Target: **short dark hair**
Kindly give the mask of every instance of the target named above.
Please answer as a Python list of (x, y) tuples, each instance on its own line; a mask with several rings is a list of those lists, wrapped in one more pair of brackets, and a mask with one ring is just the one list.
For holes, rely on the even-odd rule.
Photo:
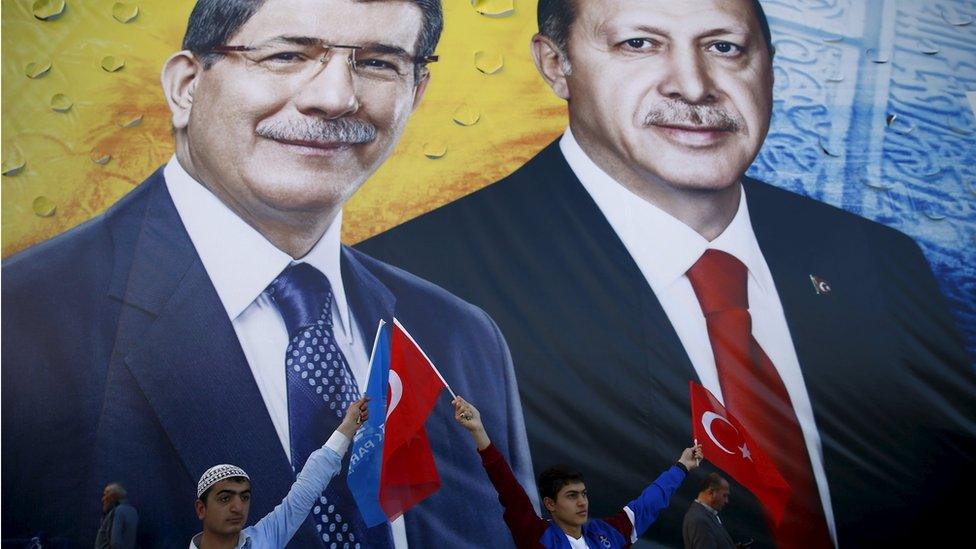
[[(551, 39), (559, 48), (564, 55), (567, 51), (567, 46), (571, 27), (576, 17), (577, 0), (539, 0), (537, 7), (537, 18), (539, 33)], [(759, 21), (764, 40), (771, 57), (775, 51), (772, 41), (769, 24), (763, 8), (759, 0), (752, 0), (753, 7)]]
[[(197, 499), (202, 502), (204, 506), (206, 506), (208, 497), (214, 487), (218, 483), (214, 483), (214, 484), (207, 488)], [(233, 476), (222, 480), (230, 481), (239, 484), (246, 483), (244, 482), (250, 483), (250, 481), (247, 477), (241, 476)]]
[[(189, 17), (182, 48), (190, 51), (200, 59), (205, 69), (209, 68), (223, 55), (212, 51), (216, 47), (225, 45), (240, 29), (264, 4), (268, 0), (198, 0)], [(440, 0), (409, 0), (420, 8), (422, 15), (422, 26), (417, 41), (416, 60), (422, 60), (432, 55), (439, 40), (443, 27), (443, 14)]]
[(707, 475), (703, 480), (700, 487), (699, 493), (711, 490), (717, 490), (721, 489), (723, 485), (727, 483), (725, 479), (717, 473), (713, 472)]
[(547, 497), (554, 500), (562, 488), (570, 484), (584, 482), (583, 476), (580, 472), (565, 465), (560, 464), (551, 467), (543, 471), (539, 476), (537, 484), (540, 495), (543, 499)]

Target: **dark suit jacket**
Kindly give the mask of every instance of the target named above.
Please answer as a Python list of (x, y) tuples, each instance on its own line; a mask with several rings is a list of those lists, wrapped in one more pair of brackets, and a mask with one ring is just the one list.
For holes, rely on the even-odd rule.
[[(365, 242), (357, 248), (425, 278), (484, 308), (500, 325), (512, 349), (535, 469), (569, 460), (586, 474), (593, 515), (605, 514), (629, 499), (691, 443), (688, 381), (698, 378), (669, 320), (626, 249), (553, 143), (509, 177)], [(838, 209), (746, 178), (744, 186), (753, 227), (781, 298), (821, 438), (824, 462), (841, 545), (852, 546), (918, 537), (967, 523), (946, 520), (944, 513), (962, 514), (968, 506), (955, 486), (970, 477), (976, 463), (976, 385), (972, 369), (930, 269), (916, 244), (903, 234)], [(650, 538), (679, 547), (682, 514), (695, 496), (696, 480), (683, 486), (648, 534)], [(732, 485), (738, 501), (723, 518), (762, 547), (766, 536), (756, 503), (745, 490)], [(809, 275), (829, 280), (833, 292), (818, 296)]]
[(682, 529), (685, 549), (734, 549), (735, 545), (730, 535), (723, 525), (719, 522), (718, 517), (696, 501), (691, 503), (684, 517)]
[[(231, 462), (249, 471), (254, 487), (250, 520), (257, 520), (280, 502), (295, 478), (229, 320), (169, 196), (159, 171), (101, 216), (10, 259), (3, 266), (2, 469), (3, 537), (25, 536), (41, 530), (89, 545), (99, 524), (101, 487), (109, 482), (122, 481), (141, 514), (139, 546), (184, 547), (200, 526), (193, 509), (196, 481), (213, 464)], [(495, 441), (528, 483), (531, 475), (524, 429), (509, 352), (497, 327), (485, 313), (435, 286), (345, 247), (340, 260), (344, 284), (365, 341), (373, 341), (378, 320), (396, 317), (407, 327), (456, 391), (481, 405)], [(483, 476), (476, 450), (466, 434), (455, 423), (449, 397), (443, 395), (426, 425), (442, 482), (441, 490), (406, 515), (410, 547), (460, 547), (471, 543), (487, 546), (509, 538), (495, 494)], [(308, 520), (291, 545), (313, 547), (315, 531)]]

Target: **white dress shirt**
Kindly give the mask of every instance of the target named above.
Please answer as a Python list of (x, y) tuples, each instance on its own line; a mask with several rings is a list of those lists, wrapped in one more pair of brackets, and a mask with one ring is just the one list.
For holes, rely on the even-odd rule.
[(733, 255), (747, 267), (749, 309), (753, 325), (752, 334), (773, 363), (784, 383), (803, 433), (831, 536), (836, 546), (836, 536), (831, 504), (823, 463), (820, 439), (802, 373), (783, 310), (771, 273), (756, 239), (750, 220), (744, 190), (735, 217), (721, 234), (710, 242), (690, 227), (626, 189), (595, 164), (585, 153), (568, 128), (560, 141), (560, 148), (569, 165), (623, 243), (661, 304), (677, 334), (702, 384), (721, 401), (723, 397), (704, 315), (686, 273), (707, 249), (717, 249)]
[[(347, 301), (340, 270), (340, 236), (342, 212), (338, 214), (321, 238), (303, 258), (295, 259), (279, 249), (232, 211), (203, 185), (192, 178), (180, 164), (174, 155), (163, 169), (166, 185), (181, 219), (232, 324), (286, 455), (291, 459), (286, 380), (284, 359), (289, 340), (285, 323), (277, 307), (266, 291), (270, 283), (290, 264), (307, 263), (326, 275), (333, 292), (332, 314), (334, 335), (361, 392), (365, 392), (368, 375), (368, 351)], [(407, 547), (402, 517), (392, 524), (396, 548)]]

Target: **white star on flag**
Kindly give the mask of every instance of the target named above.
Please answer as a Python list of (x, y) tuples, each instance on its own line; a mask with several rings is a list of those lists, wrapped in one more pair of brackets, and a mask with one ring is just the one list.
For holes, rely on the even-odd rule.
[(744, 459), (748, 459), (752, 461), (751, 453), (748, 448), (746, 444), (744, 443), (739, 449), (741, 452)]

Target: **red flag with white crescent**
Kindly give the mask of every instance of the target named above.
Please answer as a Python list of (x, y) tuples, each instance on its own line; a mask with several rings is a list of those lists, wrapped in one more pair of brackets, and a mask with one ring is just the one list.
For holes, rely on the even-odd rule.
[(388, 403), (380, 487), (380, 505), (391, 521), (439, 489), (440, 481), (424, 425), (435, 404), (438, 396), (447, 385), (429, 359), (398, 321), (394, 320), (391, 341)]
[(707, 389), (697, 383), (689, 382), (690, 389), (693, 435), (702, 446), (704, 457), (717, 467), (728, 474), (757, 497), (775, 524), (780, 523), (790, 492), (790, 487), (768, 456), (755, 442), (744, 428)]

